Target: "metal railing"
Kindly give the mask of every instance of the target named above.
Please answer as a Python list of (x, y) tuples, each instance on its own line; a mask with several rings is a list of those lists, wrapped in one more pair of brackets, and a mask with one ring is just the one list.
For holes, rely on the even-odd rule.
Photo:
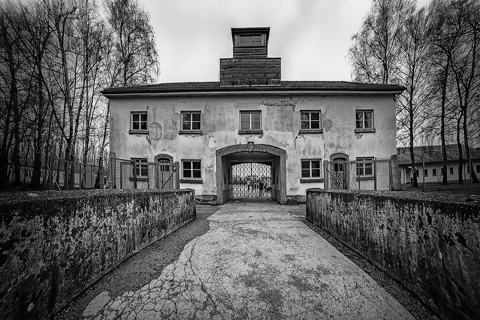
[(390, 171), (390, 159), (367, 159), (369, 160), (351, 161), (324, 161), (325, 179), (325, 188), (328, 189), (363, 190), (389, 190), (391, 182)]

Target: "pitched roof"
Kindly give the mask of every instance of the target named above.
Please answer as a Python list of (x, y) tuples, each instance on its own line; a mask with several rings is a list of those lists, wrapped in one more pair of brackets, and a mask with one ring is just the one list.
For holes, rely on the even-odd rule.
[[(441, 145), (435, 145), (431, 146), (424, 146), (422, 150), (422, 146), (414, 147), (414, 155), (416, 163), (422, 163), (422, 152), (424, 157), (425, 163), (438, 162), (442, 162), (442, 149)], [(398, 147), (397, 150), (398, 160), (399, 164), (411, 164), (409, 147)], [(455, 144), (446, 145), (447, 157), (447, 161), (458, 161), (459, 155), (458, 146)], [(470, 155), (472, 159), (480, 159), (480, 148), (470, 148)], [(464, 160), (467, 160), (466, 151), (464, 146), (462, 146), (463, 156)]]
[(282, 91), (286, 90), (291, 91), (350, 91), (379, 92), (377, 91), (388, 92), (402, 91), (405, 89), (403, 86), (395, 85), (375, 84), (340, 81), (281, 81), (279, 85), (249, 86), (220, 86), (220, 82), (216, 82), (190, 82), (168, 83), (161, 83), (148, 85), (121, 87), (113, 87), (103, 90), (102, 93), (106, 95), (140, 93), (179, 93), (186, 92), (241, 91)]

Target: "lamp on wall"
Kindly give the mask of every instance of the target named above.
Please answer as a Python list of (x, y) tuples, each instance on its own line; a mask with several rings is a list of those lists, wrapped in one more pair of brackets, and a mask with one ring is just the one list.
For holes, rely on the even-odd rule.
[(252, 141), (248, 141), (248, 152), (251, 152), (249, 153), (253, 152), (253, 148), (254, 142)]

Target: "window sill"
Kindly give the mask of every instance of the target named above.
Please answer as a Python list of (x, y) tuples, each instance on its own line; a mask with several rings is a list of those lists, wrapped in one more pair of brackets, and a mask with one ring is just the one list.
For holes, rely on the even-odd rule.
[(323, 134), (323, 129), (300, 129), (299, 132), (299, 134)]
[(355, 131), (355, 133), (375, 133), (376, 131), (376, 129), (374, 128), (367, 128), (369, 129), (361, 128), (356, 128)]
[[(142, 181), (146, 182), (148, 181), (148, 177), (142, 176), (137, 176), (136, 179), (137, 182)], [(129, 179), (131, 181), (135, 181), (135, 177), (130, 176)]]
[(129, 130), (129, 134), (149, 134), (149, 131), (147, 130)]
[(373, 175), (371, 176), (364, 176), (356, 177), (356, 181), (358, 181), (360, 178), (360, 181), (365, 181), (374, 180), (374, 176)]
[(180, 179), (180, 183), (184, 183), (199, 184), (203, 184), (203, 179), (195, 178), (197, 179), (193, 178), (185, 178), (187, 179), (183, 178), (185, 179)]
[(315, 183), (324, 182), (324, 179), (322, 178), (301, 178), (300, 181), (300, 183)]
[(179, 130), (179, 134), (184, 134), (199, 135), (203, 135), (203, 131), (201, 130)]
[(263, 134), (263, 130), (259, 129), (261, 130), (240, 130), (239, 129), (238, 134)]

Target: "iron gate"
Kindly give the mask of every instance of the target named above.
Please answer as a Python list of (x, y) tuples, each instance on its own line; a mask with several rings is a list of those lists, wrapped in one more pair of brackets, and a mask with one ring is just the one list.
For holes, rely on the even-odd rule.
[(271, 198), (271, 186), (272, 182), (271, 165), (259, 163), (242, 163), (240, 164), (232, 165), (232, 185), (234, 198)]

